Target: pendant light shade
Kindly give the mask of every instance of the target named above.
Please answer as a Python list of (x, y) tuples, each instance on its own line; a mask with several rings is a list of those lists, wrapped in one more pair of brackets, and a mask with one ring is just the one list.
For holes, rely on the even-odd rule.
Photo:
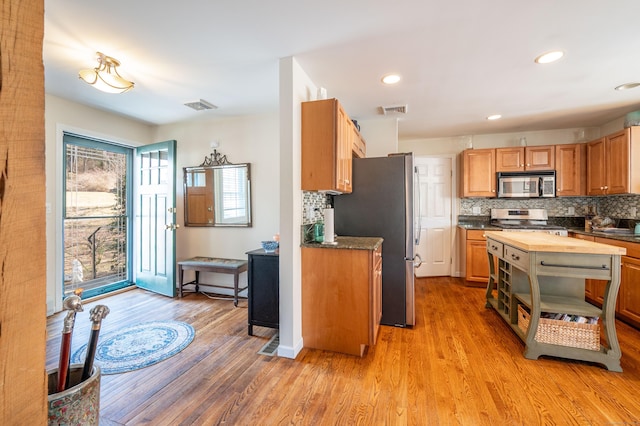
[(121, 77), (117, 71), (117, 68), (121, 63), (117, 60), (100, 52), (96, 52), (98, 64), (97, 68), (82, 70), (79, 73), (79, 78), (99, 90), (109, 93), (123, 93), (133, 88), (134, 83)]

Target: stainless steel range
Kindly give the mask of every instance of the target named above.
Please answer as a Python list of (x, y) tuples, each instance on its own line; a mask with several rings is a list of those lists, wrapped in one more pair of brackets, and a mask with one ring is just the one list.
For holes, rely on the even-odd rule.
[(491, 209), (491, 225), (501, 228), (503, 231), (524, 232), (543, 232), (560, 236), (568, 236), (567, 229), (561, 226), (551, 225), (548, 224), (548, 215), (546, 209)]

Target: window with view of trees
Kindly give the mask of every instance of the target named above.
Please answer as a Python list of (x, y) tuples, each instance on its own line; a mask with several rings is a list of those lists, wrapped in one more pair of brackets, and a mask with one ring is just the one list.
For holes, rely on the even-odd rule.
[(64, 290), (65, 296), (82, 287), (82, 297), (89, 297), (129, 285), (131, 281), (129, 253), (128, 247), (130, 230), (129, 197), (128, 187), (132, 157), (132, 149), (68, 134), (64, 134), (65, 171), (64, 184)]

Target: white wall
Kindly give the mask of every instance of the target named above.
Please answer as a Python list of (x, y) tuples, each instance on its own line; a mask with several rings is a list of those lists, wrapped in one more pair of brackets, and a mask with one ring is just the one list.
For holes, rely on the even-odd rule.
[[(279, 231), (279, 159), (278, 118), (275, 112), (270, 114), (220, 119), (201, 120), (180, 122), (156, 127), (152, 133), (154, 141), (177, 140), (176, 177), (176, 194), (177, 222), (180, 226), (176, 232), (176, 257), (178, 261), (197, 256), (243, 259), (247, 258), (246, 252), (260, 248), (260, 241), (269, 240)], [(210, 143), (215, 140), (219, 142), (218, 152), (226, 156), (231, 163), (251, 163), (251, 191), (252, 227), (243, 228), (227, 227), (184, 227), (184, 167), (199, 166), (212, 151)], [(233, 276), (228, 274), (201, 273), (201, 280), (207, 283), (225, 286), (233, 286)], [(247, 273), (240, 275), (240, 287), (246, 287)], [(189, 281), (195, 278), (188, 271), (185, 275), (185, 280)], [(231, 290), (215, 289), (215, 292), (231, 294)]]
[(526, 137), (527, 145), (534, 146), (576, 143), (581, 138), (580, 142), (585, 142), (599, 137), (602, 131), (598, 128), (574, 128), (570, 129), (547, 130), (541, 131), (528, 131), (509, 133), (467, 135), (455, 137), (415, 139), (403, 139), (399, 141), (399, 148), (401, 152), (412, 152), (416, 155), (431, 155), (456, 154), (464, 151), (470, 136), (474, 149), (519, 146), (521, 137)]
[[(47, 315), (61, 310), (62, 292), (62, 226), (62, 207), (58, 202), (62, 196), (62, 131), (72, 131), (79, 134), (135, 146), (171, 139), (177, 139), (176, 203), (179, 228), (176, 234), (176, 256), (178, 260), (198, 255), (215, 256), (245, 259), (247, 251), (259, 248), (261, 240), (270, 240), (279, 230), (279, 161), (278, 116), (276, 112), (259, 116), (241, 117), (219, 120), (185, 122), (162, 126), (152, 126), (51, 96), (47, 96), (45, 114), (46, 136), (46, 155), (47, 203), (51, 205), (51, 214), (47, 214)], [(221, 142), (220, 150), (232, 163), (251, 163), (252, 183), (252, 212), (253, 226), (249, 228), (200, 228), (184, 227), (183, 204), (183, 166), (198, 166), (211, 151), (210, 142), (215, 139)], [(216, 274), (202, 277), (215, 284), (231, 285), (232, 275)], [(241, 274), (241, 286), (246, 282), (246, 274)]]
[(280, 60), (280, 165), (280, 225), (281, 233), (280, 256), (280, 345), (278, 349), (278, 356), (295, 358), (303, 346), (302, 333), (301, 292), (301, 249), (300, 251), (302, 217), (303, 193), (301, 189), (301, 102), (315, 99), (317, 88), (294, 58), (288, 57)]
[(61, 309), (63, 295), (62, 290), (62, 206), (59, 202), (62, 197), (62, 175), (63, 171), (62, 144), (62, 132), (67, 131), (133, 146), (137, 146), (151, 142), (151, 127), (146, 124), (75, 103), (50, 95), (45, 95), (45, 117), (46, 193), (47, 213), (46, 217), (47, 283), (47, 316)]
[(398, 118), (385, 118), (381, 119), (357, 120), (361, 128), (360, 132), (366, 143), (366, 157), (382, 157), (386, 156), (390, 153), (395, 153), (399, 152), (398, 147)]

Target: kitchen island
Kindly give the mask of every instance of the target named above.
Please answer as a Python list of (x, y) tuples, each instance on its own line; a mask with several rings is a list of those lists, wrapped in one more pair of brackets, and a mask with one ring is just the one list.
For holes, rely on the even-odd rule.
[[(615, 328), (615, 305), (620, 283), (620, 270), (621, 256), (627, 252), (624, 248), (542, 233), (526, 232), (504, 232), (486, 231), (487, 252), (489, 260), (490, 276), (486, 292), (486, 307), (495, 309), (525, 343), (524, 358), (535, 359), (542, 355), (574, 359), (603, 364), (607, 369), (620, 372), (620, 349)], [(604, 331), (604, 342), (600, 343), (599, 327), (585, 328), (585, 324), (568, 323), (540, 318), (542, 312), (581, 316), (587, 318), (599, 317)], [(584, 301), (585, 282), (587, 278), (607, 280), (602, 310)], [(598, 339), (595, 348), (584, 343), (584, 337)], [(569, 335), (565, 341), (556, 338)], [(496, 268), (494, 258), (498, 259)]]

